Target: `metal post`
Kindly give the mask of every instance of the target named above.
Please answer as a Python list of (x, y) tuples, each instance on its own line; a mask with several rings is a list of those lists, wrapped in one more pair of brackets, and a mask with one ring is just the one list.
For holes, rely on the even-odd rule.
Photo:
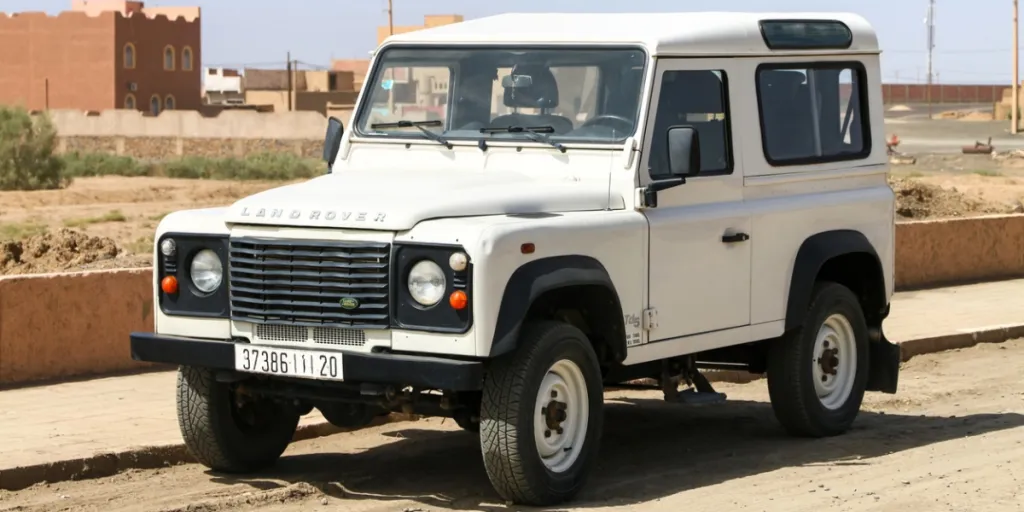
[(288, 110), (289, 112), (293, 111), (293, 92), (294, 84), (293, 75), (292, 60), (290, 56), (290, 52), (288, 52), (287, 57), (287, 65), (286, 65), (288, 92), (288, 100), (287, 98)]
[(927, 17), (927, 84), (926, 95), (928, 106), (929, 119), (931, 119), (933, 114), (932, 96), (933, 74), (933, 51), (935, 46), (934, 39), (934, 28), (935, 0), (929, 0), (929, 5)]
[(1012, 52), (1013, 64), (1013, 80), (1012, 95), (1011, 118), (1011, 134), (1017, 134), (1019, 125), (1019, 93), (1020, 87), (1018, 46), (1019, 48), (1018, 34), (1019, 30), (1018, 15), (1018, 0), (1013, 0), (1013, 48)]

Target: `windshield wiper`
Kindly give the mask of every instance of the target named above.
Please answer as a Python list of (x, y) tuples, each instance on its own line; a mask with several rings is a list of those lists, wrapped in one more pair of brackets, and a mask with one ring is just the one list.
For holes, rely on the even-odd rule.
[(425, 128), (425, 126), (440, 126), (444, 124), (440, 120), (424, 121), (418, 121), (400, 120), (400, 121), (388, 123), (378, 123), (370, 125), (370, 129), (393, 128), (409, 128), (413, 127), (417, 128), (426, 136), (432, 140), (444, 145), (449, 149), (453, 149), (453, 145), (442, 135)]
[(550, 145), (554, 147), (563, 153), (567, 152), (565, 146), (557, 142), (552, 140), (547, 136), (541, 134), (554, 132), (554, 127), (550, 126), (524, 127), (520, 126), (511, 126), (507, 127), (481, 128), (479, 133), (512, 133), (521, 134), (534, 141)]

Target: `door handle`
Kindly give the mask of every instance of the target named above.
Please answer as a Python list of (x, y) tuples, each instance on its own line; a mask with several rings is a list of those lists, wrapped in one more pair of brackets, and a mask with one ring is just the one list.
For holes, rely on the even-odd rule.
[(722, 243), (737, 243), (746, 241), (750, 238), (748, 234), (744, 233), (737, 233), (733, 234), (724, 234), (722, 237)]

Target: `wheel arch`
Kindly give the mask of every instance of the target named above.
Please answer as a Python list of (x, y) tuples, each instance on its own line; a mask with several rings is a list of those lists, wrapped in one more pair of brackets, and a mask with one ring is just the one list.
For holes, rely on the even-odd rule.
[(625, 324), (619, 296), (607, 270), (597, 259), (582, 255), (563, 255), (539, 259), (526, 263), (514, 271), (505, 286), (500, 305), (490, 352), (492, 358), (517, 349), (519, 334), (525, 322), (532, 318), (551, 318), (560, 311), (578, 313), (574, 318), (561, 318), (581, 329), (589, 337), (603, 364), (622, 362), (626, 356)]
[(887, 310), (886, 287), (883, 266), (875, 248), (864, 234), (855, 230), (837, 230), (818, 233), (807, 238), (798, 250), (792, 273), (785, 318), (785, 330), (790, 330), (801, 326), (804, 314), (810, 304), (815, 283), (820, 280), (829, 280), (845, 285), (855, 293), (861, 302), (869, 327), (880, 327)]

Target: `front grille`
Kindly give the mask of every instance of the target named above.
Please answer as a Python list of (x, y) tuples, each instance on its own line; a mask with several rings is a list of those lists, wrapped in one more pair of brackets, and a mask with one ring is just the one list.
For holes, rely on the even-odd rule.
[(365, 345), (366, 341), (365, 331), (358, 329), (354, 329), (327, 327), (312, 327), (290, 325), (256, 324), (254, 334), (257, 341), (266, 342), (310, 343), (356, 347), (361, 347)]
[(312, 327), (387, 328), (389, 324), (389, 285), (390, 243), (301, 241), (236, 238), (230, 240), (229, 283), (232, 319), (264, 324), (304, 326)]

